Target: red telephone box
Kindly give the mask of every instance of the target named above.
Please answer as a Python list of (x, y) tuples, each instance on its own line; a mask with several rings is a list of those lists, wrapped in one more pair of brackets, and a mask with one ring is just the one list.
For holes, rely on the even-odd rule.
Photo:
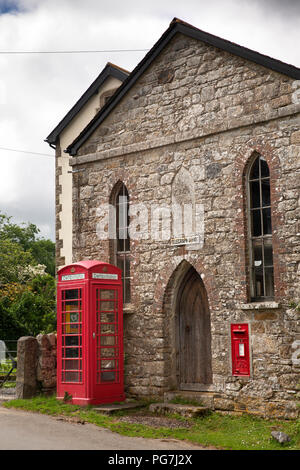
[(121, 269), (104, 262), (87, 260), (75, 263), (61, 268), (58, 272), (57, 305), (57, 399), (63, 399), (67, 394), (72, 396), (72, 402), (79, 405), (109, 403), (125, 400), (123, 378), (124, 374), (123, 359), (123, 323), (122, 284)]
[(249, 345), (249, 341), (248, 324), (231, 324), (231, 336), (232, 358), (232, 374), (235, 376), (250, 376), (250, 364)]

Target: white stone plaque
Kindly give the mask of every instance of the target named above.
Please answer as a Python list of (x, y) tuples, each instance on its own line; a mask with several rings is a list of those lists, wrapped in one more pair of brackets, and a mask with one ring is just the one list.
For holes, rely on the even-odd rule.
[(178, 238), (172, 238), (171, 240), (171, 244), (174, 245), (181, 245), (196, 244), (200, 243), (200, 238), (199, 234), (194, 236)]

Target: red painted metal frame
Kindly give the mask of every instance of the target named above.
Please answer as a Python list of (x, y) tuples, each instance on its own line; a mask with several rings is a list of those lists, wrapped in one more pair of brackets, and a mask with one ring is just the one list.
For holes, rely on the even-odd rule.
[[(124, 385), (123, 336), (123, 310), (122, 287), (122, 274), (120, 269), (107, 263), (87, 260), (66, 266), (58, 271), (57, 304), (57, 399), (63, 399), (68, 395), (72, 395), (72, 402), (81, 405), (108, 403), (125, 400)], [(66, 341), (75, 342), (80, 333), (78, 320), (80, 319), (75, 299), (64, 300), (62, 295), (65, 291), (69, 292), (75, 289), (81, 289), (81, 296), (82, 380), (74, 381), (62, 380), (66, 377), (76, 377), (76, 361), (80, 366), (80, 358), (66, 357), (67, 349), (69, 354), (76, 352), (76, 344), (66, 349)], [(110, 345), (106, 348), (100, 344), (105, 338), (118, 343), (118, 345)], [(109, 348), (115, 351), (114, 357), (100, 357), (99, 353), (105, 352), (110, 355)], [(99, 299), (100, 292), (106, 293), (105, 295), (110, 297), (113, 292), (114, 299)], [(105, 304), (110, 310), (106, 312), (98, 308)], [(76, 322), (71, 323), (71, 312)], [(105, 330), (114, 330), (114, 334)], [(105, 367), (99, 368), (104, 363)], [(77, 346), (79, 352), (81, 346)], [(70, 375), (63, 375), (65, 372)], [(100, 320), (104, 318), (106, 322)], [(108, 380), (104, 381), (105, 376)]]
[(232, 375), (237, 376), (250, 376), (250, 362), (249, 339), (249, 331), (248, 324), (231, 324), (231, 341), (232, 363)]

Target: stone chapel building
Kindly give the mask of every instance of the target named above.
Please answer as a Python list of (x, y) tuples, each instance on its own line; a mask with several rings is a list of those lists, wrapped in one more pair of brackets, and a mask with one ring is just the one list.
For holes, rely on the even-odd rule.
[[(300, 355), (300, 286), (300, 69), (202, 31), (175, 18), (153, 47), (131, 73), (118, 71), (118, 85), (114, 92), (64, 147), (60, 137), (62, 130), (58, 127), (46, 140), (57, 149), (57, 178), (62, 172), (59, 158), (69, 156), (72, 182), (68, 190), (72, 199), (68, 211), (72, 211), (72, 237), (62, 238), (60, 214), (64, 209), (63, 187), (57, 179), (57, 266), (67, 264), (61, 250), (72, 239), (72, 262), (93, 259), (110, 262), (123, 268), (124, 327), (126, 390), (130, 395), (167, 397), (183, 394), (219, 410), (243, 410), (267, 416), (294, 417), (299, 415)], [(79, 108), (69, 117), (68, 126), (81, 112)]]

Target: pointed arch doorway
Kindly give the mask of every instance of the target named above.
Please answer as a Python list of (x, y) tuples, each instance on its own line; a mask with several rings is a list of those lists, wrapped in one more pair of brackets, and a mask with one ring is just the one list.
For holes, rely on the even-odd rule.
[(176, 336), (175, 334), (176, 347), (176, 353), (177, 383), (180, 390), (201, 390), (203, 385), (212, 384), (211, 348), (211, 330), (209, 306), (206, 290), (202, 279), (194, 268), (191, 265), (180, 282), (177, 292), (176, 301), (175, 314)]

